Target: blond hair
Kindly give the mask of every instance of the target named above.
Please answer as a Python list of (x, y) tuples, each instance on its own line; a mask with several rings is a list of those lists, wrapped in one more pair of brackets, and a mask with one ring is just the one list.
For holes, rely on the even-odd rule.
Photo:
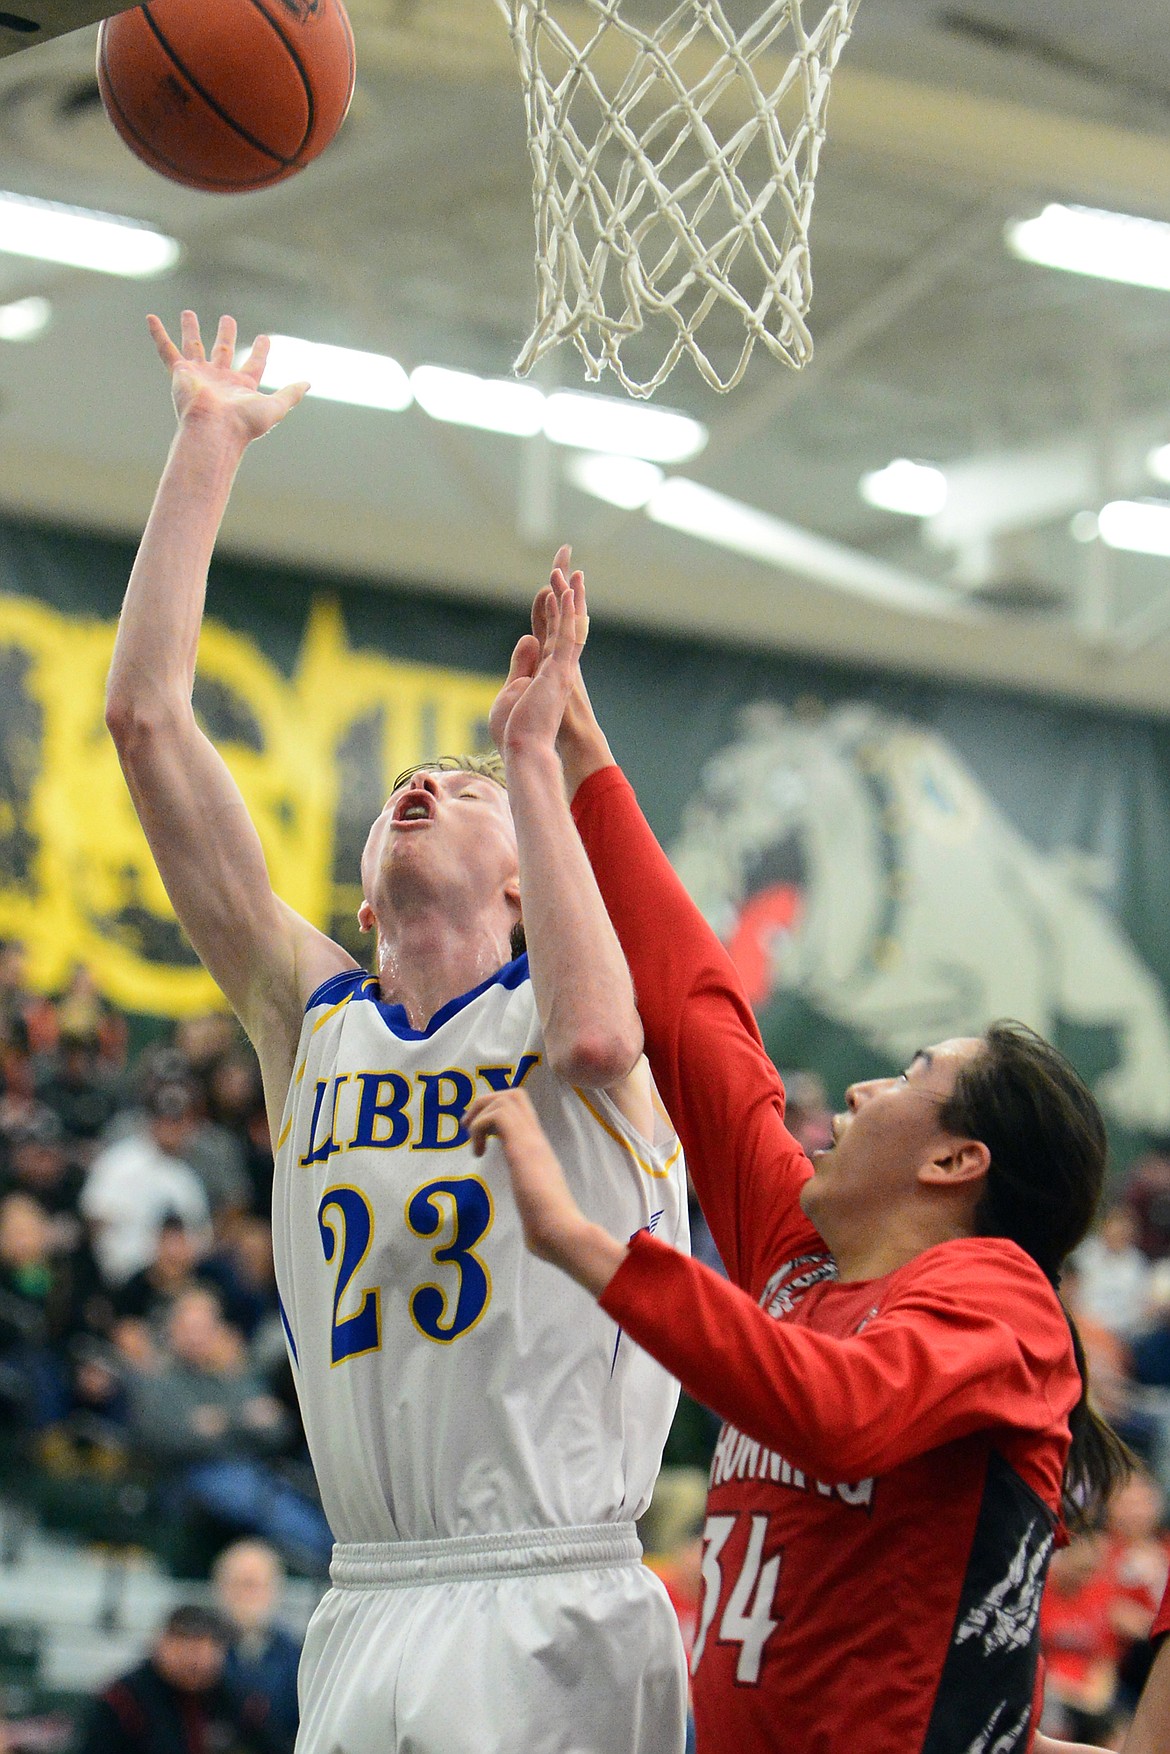
[(395, 791), (416, 774), (422, 772), (465, 772), (491, 780), (503, 789), (507, 789), (503, 760), (497, 751), (476, 754), (445, 755), (412, 764), (395, 779), (391, 791)]

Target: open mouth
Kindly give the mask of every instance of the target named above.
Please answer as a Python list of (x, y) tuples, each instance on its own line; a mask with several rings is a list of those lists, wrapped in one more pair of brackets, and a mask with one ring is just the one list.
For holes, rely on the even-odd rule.
[(395, 826), (432, 821), (434, 816), (434, 801), (429, 793), (421, 789), (412, 789), (402, 795), (393, 813), (392, 821)]

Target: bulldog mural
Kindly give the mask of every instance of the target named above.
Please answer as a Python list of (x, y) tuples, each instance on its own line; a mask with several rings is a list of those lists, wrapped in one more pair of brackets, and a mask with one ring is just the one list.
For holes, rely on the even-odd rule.
[(731, 950), (757, 1009), (782, 989), (797, 992), (818, 1011), (868, 1039), (889, 1060), (905, 1060), (924, 1043), (979, 1031), (998, 1016), (1017, 1017), (1051, 1038), (1062, 1022), (1111, 1030), (1117, 1063), (1095, 1086), (1109, 1117), (1135, 1129), (1170, 1130), (1170, 1019), (1164, 994), (1102, 902), (1070, 867), (1032, 847), (986, 796), (957, 756), (937, 735), (857, 703), (810, 720), (766, 704), (745, 711), (742, 736), (709, 761), (670, 856), (693, 897)]

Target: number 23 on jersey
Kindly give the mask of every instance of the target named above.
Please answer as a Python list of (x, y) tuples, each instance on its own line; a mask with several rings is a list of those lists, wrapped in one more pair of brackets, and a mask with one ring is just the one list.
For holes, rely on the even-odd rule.
[[(477, 1325), (491, 1297), (491, 1274), (474, 1249), (492, 1227), (493, 1209), (489, 1189), (477, 1176), (435, 1178), (415, 1191), (406, 1203), (405, 1218), (409, 1230), (422, 1241), (431, 1241), (430, 1258), (435, 1267), (447, 1269), (437, 1282), (423, 1281), (407, 1294), (412, 1323), (425, 1338), (447, 1345)], [(374, 1213), (368, 1197), (353, 1185), (343, 1184), (326, 1189), (318, 1206), (317, 1217), (325, 1261), (335, 1268), (330, 1358), (333, 1365), (381, 1348), (381, 1287), (364, 1285), (359, 1275), (374, 1240)]]

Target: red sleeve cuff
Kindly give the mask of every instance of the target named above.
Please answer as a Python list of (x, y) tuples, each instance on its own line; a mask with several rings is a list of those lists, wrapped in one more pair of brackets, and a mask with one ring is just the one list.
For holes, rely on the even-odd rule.
[(580, 815), (596, 800), (603, 798), (607, 792), (631, 788), (628, 780), (617, 763), (597, 770), (586, 778), (578, 787), (571, 801), (571, 811), (575, 821), (579, 821)]

